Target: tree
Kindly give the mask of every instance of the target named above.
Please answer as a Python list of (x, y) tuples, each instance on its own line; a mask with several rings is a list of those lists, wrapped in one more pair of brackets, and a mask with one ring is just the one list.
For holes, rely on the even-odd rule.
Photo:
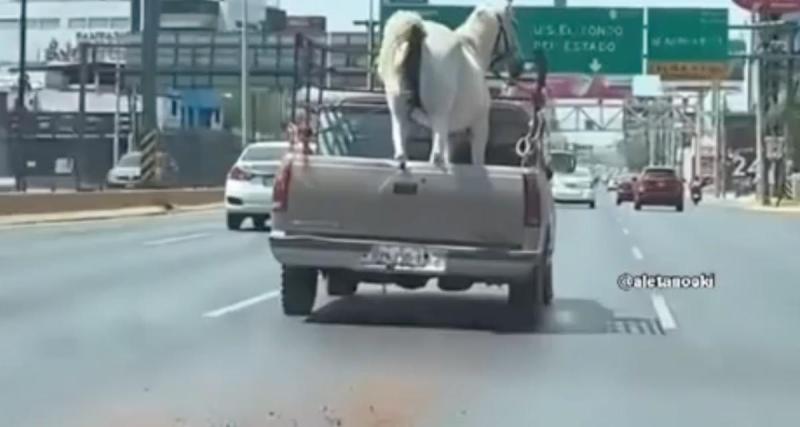
[(59, 49), (59, 45), (58, 41), (54, 38), (52, 38), (45, 52), (45, 60), (49, 62), (50, 61), (54, 61), (59, 59), (60, 54)]

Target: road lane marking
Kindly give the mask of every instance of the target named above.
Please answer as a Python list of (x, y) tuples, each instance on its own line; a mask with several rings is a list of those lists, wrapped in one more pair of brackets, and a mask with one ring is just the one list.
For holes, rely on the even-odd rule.
[(197, 234), (192, 234), (167, 238), (145, 242), (144, 245), (147, 246), (157, 246), (193, 240), (209, 236), (211, 233), (195, 233)]
[(259, 303), (278, 297), (280, 294), (280, 290), (275, 290), (244, 300), (222, 308), (205, 313), (202, 317), (213, 318), (217, 318), (233, 312), (238, 311)]
[(633, 246), (631, 250), (634, 257), (635, 258), (638, 260), (642, 260), (643, 259), (643, 255), (641, 251), (638, 247), (634, 246)]
[(623, 234), (627, 235), (629, 234), (629, 230), (626, 228), (622, 228), (622, 230)]
[(661, 325), (664, 330), (669, 330), (678, 329), (674, 318), (663, 295), (654, 293), (651, 296), (652, 303), (658, 319)]

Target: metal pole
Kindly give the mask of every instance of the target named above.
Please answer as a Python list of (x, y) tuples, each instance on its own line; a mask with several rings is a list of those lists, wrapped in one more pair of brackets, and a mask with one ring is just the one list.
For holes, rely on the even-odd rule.
[(82, 168), (84, 167), (85, 135), (86, 113), (86, 87), (88, 79), (88, 45), (82, 42), (79, 47), (79, 57), (80, 61), (79, 76), (79, 113), (77, 127), (78, 125), (78, 139), (75, 146), (73, 170), (74, 172), (76, 191), (82, 189)]
[(248, 67), (249, 63), (248, 58), (248, 41), (247, 37), (248, 21), (248, 9), (247, 0), (242, 0), (241, 12), (242, 16), (241, 36), (241, 94), (240, 98), (241, 106), (241, 145), (243, 149), (248, 143)]
[(27, 110), (25, 100), (27, 85), (29, 81), (26, 77), (27, 13), (27, 0), (20, 0), (20, 7), (19, 55), (19, 62), (18, 66), (19, 70), (17, 98), (15, 103), (17, 120), (16, 149), (14, 155), (12, 155), (12, 164), (14, 168), (16, 190), (21, 191), (25, 189), (25, 166), (23, 141), (24, 135), (24, 127), (23, 125)]
[[(755, 79), (754, 95), (755, 99), (756, 117), (756, 150), (757, 172), (757, 182), (756, 188), (757, 196), (763, 206), (768, 206), (770, 202), (768, 191), (767, 162), (766, 158), (764, 115), (763, 107), (764, 105), (764, 93), (763, 60), (758, 56), (756, 56), (754, 69)], [(761, 45), (761, 35), (758, 34), (757, 41), (757, 45)], [(760, 16), (756, 16), (756, 21), (760, 21)], [(763, 49), (759, 49), (759, 53), (763, 53)]]
[(142, 34), (142, 69), (148, 71), (142, 74), (141, 82), (142, 86), (143, 118), (142, 135), (157, 128), (157, 100), (156, 98), (158, 50), (158, 35), (160, 24), (160, 4), (161, 0), (144, 0), (146, 5), (145, 10), (144, 30)]
[(373, 91), (374, 87), (373, 59), (374, 49), (374, 0), (369, 0), (369, 21), (367, 26), (368, 36), (368, 59), (369, 61), (367, 69), (368, 73), (368, 88)]
[(727, 136), (725, 128), (726, 120), (726, 106), (727, 104), (724, 90), (720, 95), (719, 135), (719, 172), (720, 194), (724, 199), (727, 191), (727, 179), (728, 175), (727, 160), (727, 142), (726, 140)]
[(119, 124), (120, 118), (120, 111), (121, 107), (120, 105), (121, 99), (120, 95), (121, 89), (121, 73), (120, 60), (118, 57), (115, 62), (115, 98), (114, 127), (113, 153), (112, 166), (115, 165), (119, 158), (120, 146), (120, 128)]
[(696, 125), (694, 166), (694, 175), (698, 177), (702, 177), (702, 145), (704, 134), (704, 117), (705, 113), (704, 108), (705, 92), (701, 89), (698, 93), (698, 97), (696, 105), (695, 123)]
[(26, 75), (26, 61), (27, 29), (27, 0), (21, 0), (20, 5), (20, 20), (19, 43), (19, 62), (18, 91), (16, 103), (18, 111), (25, 109), (25, 95), (27, 82)]
[(719, 121), (720, 113), (719, 109), (720, 105), (720, 82), (716, 79), (712, 84), (712, 115), (714, 147), (713, 165), (714, 189), (716, 197), (720, 197), (721, 188), (719, 180), (720, 174), (720, 119)]

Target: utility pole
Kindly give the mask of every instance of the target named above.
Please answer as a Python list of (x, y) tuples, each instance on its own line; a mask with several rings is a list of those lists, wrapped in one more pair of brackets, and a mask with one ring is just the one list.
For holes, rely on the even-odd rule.
[(160, 20), (161, 0), (145, 0), (145, 11), (144, 29), (142, 35), (142, 71), (141, 76), (143, 111), (143, 125), (142, 134), (145, 134), (153, 130), (157, 129), (157, 87), (158, 74), (157, 70), (158, 60), (158, 35), (160, 24)]
[[(765, 130), (764, 121), (764, 90), (763, 61), (760, 56), (765, 52), (765, 46), (762, 39), (762, 34), (758, 33), (755, 37), (757, 42), (752, 47), (754, 50), (755, 62), (753, 70), (754, 78), (754, 89), (756, 124), (756, 160), (757, 164), (756, 181), (756, 189), (757, 197), (763, 206), (768, 206), (770, 203), (768, 192), (768, 182), (766, 174), (766, 151), (764, 134)], [(754, 12), (752, 17), (753, 23), (760, 23), (759, 15)]]
[(247, 146), (249, 137), (248, 132), (248, 101), (249, 97), (248, 92), (248, 70), (249, 66), (248, 55), (248, 9), (247, 0), (242, 0), (241, 13), (241, 43), (240, 47), (241, 59), (241, 94), (240, 98), (241, 106), (241, 120), (241, 144), (242, 148)]
[(714, 187), (715, 195), (719, 198), (721, 194), (720, 173), (721, 165), (720, 167), (721, 150), (720, 146), (721, 142), (720, 133), (720, 84), (719, 80), (714, 80), (712, 84), (712, 115), (714, 148), (713, 165)]
[(12, 158), (15, 177), (15, 185), (17, 191), (22, 191), (26, 188), (25, 181), (25, 173), (24, 144), (23, 146), (25, 115), (27, 109), (25, 99), (27, 86), (30, 82), (27, 78), (26, 62), (27, 28), (27, 0), (20, 0), (20, 21), (19, 44), (19, 67), (17, 98), (15, 103), (15, 107), (17, 120), (16, 149)]
[(369, 21), (367, 26), (368, 36), (368, 56), (369, 60), (367, 69), (368, 71), (368, 87), (370, 91), (374, 88), (374, 81), (373, 62), (375, 46), (375, 42), (374, 38), (375, 34), (374, 5), (374, 0), (369, 0)]
[(705, 108), (704, 104), (706, 95), (704, 90), (699, 90), (695, 110), (695, 123), (696, 127), (695, 138), (694, 163), (693, 167), (695, 176), (702, 178), (702, 145), (705, 134)]

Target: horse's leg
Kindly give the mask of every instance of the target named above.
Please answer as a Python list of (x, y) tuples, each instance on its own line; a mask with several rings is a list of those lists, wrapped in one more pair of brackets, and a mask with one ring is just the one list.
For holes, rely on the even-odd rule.
[(482, 165), (485, 163), (486, 151), (490, 130), (489, 118), (487, 113), (486, 117), (482, 117), (474, 122), (471, 128), (471, 144), (470, 148), (471, 152), (471, 163), (474, 165)]
[(437, 120), (432, 120), (432, 144), (430, 162), (438, 165), (450, 163), (449, 154), (449, 128), (446, 119), (439, 119)]
[(387, 99), (391, 117), (392, 136), (392, 140), (394, 148), (394, 158), (400, 162), (400, 167), (405, 169), (405, 164), (407, 160), (406, 145), (406, 137), (407, 133), (406, 128), (409, 123), (407, 117), (408, 109), (404, 97), (397, 95), (388, 95)]

